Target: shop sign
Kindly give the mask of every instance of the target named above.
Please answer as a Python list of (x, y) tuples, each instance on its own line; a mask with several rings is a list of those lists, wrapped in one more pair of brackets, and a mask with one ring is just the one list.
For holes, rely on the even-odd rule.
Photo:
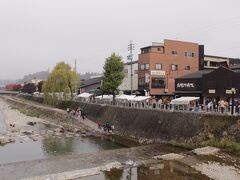
[(230, 90), (226, 90), (226, 94), (236, 94), (236, 89), (234, 88)]
[(215, 94), (215, 89), (209, 89), (209, 94)]
[(232, 90), (226, 90), (226, 94), (232, 94)]
[(195, 88), (195, 87), (194, 83), (177, 83), (177, 88)]
[(157, 70), (151, 70), (151, 75), (156, 76), (165, 76), (165, 71)]

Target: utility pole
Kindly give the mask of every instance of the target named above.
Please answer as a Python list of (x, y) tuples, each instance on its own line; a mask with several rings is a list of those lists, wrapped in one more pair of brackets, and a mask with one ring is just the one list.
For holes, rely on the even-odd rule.
[(130, 55), (128, 55), (128, 60), (130, 60), (131, 64), (130, 62), (131, 68), (131, 94), (132, 96), (133, 88), (133, 62), (132, 64), (133, 60), (133, 55), (134, 45), (131, 40), (130, 43), (128, 46), (128, 50), (130, 53)]

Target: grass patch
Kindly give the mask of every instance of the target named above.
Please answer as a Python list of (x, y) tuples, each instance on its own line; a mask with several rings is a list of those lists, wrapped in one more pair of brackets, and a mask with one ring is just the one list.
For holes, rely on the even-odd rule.
[(228, 152), (234, 153), (235, 154), (240, 155), (240, 143), (237, 143), (235, 140), (227, 138), (222, 138), (219, 140), (218, 140), (213, 136), (211, 137), (210, 138), (210, 139), (201, 143), (202, 146), (212, 146), (223, 149)]
[(17, 108), (17, 110), (21, 113), (27, 115), (25, 116), (35, 117), (39, 118), (39, 113), (35, 112), (28, 111), (28, 109), (24, 107), (20, 107), (22, 108)]
[(189, 150), (191, 150), (195, 148), (195, 146), (191, 144), (187, 143), (179, 143), (176, 141), (173, 140), (169, 142), (169, 144), (175, 147), (181, 148)]

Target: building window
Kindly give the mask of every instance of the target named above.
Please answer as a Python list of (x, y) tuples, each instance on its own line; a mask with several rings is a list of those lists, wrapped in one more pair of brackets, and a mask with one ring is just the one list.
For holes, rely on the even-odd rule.
[(165, 88), (165, 80), (162, 78), (152, 78), (152, 82), (151, 87), (154, 88)]
[(146, 73), (145, 76), (145, 83), (149, 83), (150, 79), (150, 75)]
[(155, 169), (154, 171), (154, 175), (159, 175), (160, 173), (160, 169)]
[(158, 51), (161, 51), (161, 48), (157, 48)]
[(218, 67), (218, 65), (219, 67), (218, 62), (214, 62), (210, 61), (210, 66), (213, 67)]
[(177, 71), (178, 69), (178, 65), (176, 64), (171, 64), (171, 70), (173, 71)]
[(193, 52), (187, 51), (189, 52), (185, 52), (185, 57), (194, 57), (195, 55), (195, 53)]
[(149, 64), (145, 64), (145, 69), (148, 70), (149, 68)]
[(186, 65), (184, 69), (186, 70), (190, 70), (190, 66), (188, 65)]
[(149, 64), (141, 64), (140, 67), (141, 70), (148, 70), (149, 68)]
[(172, 52), (170, 52), (174, 55), (177, 55), (177, 51), (176, 50), (172, 50)]
[(144, 50), (143, 48), (141, 52), (143, 53), (141, 54), (148, 53), (150, 52), (150, 48), (145, 48)]
[(162, 64), (155, 64), (155, 69), (158, 70), (162, 70)]
[(208, 61), (204, 61), (204, 66), (208, 66)]
[(134, 74), (138, 74), (138, 70), (134, 70)]

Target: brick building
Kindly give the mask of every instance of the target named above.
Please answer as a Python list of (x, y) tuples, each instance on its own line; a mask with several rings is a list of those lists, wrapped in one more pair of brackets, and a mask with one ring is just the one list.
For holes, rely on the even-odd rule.
[(138, 80), (139, 90), (143, 90), (148, 91), (149, 95), (156, 96), (172, 96), (175, 90), (175, 78), (181, 76), (201, 70), (204, 68), (204, 46), (196, 43), (171, 40), (164, 40), (164, 43), (154, 43), (150, 46), (145, 47), (141, 48), (141, 54), (139, 54), (139, 63)]

